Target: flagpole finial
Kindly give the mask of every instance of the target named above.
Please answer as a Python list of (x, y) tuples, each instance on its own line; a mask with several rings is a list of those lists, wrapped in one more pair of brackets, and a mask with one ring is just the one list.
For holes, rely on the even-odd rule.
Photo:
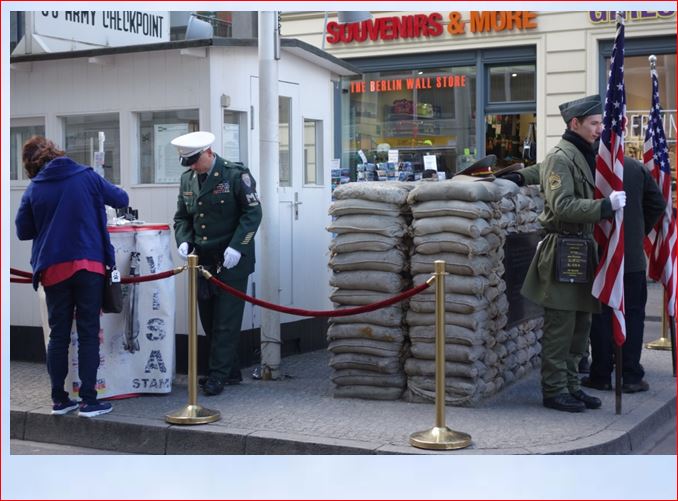
[(650, 63), (651, 70), (653, 70), (656, 68), (656, 64), (657, 58), (655, 55), (650, 55), (648, 58), (648, 59)]

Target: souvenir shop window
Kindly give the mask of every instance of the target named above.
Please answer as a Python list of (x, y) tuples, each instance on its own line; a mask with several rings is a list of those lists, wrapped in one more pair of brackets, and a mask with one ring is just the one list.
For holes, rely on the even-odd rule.
[(475, 101), (476, 89), (475, 66), (419, 70), (367, 73), (360, 78), (343, 82), (344, 108), (342, 139), (344, 155), (341, 164), (351, 167), (351, 180), (381, 180), (420, 179), (425, 168), (438, 170), (442, 177), (451, 177), (458, 169), (463, 157), (470, 159), (477, 147), (475, 135)]
[(489, 92), (488, 99), (489, 103), (508, 102), (535, 101), (536, 97), (535, 72), (535, 65), (531, 64), (524, 65), (494, 66), (489, 67)]
[(178, 183), (181, 175), (186, 169), (181, 166), (176, 148), (171, 145), (171, 140), (182, 135), (199, 130), (198, 109), (189, 110), (153, 111), (137, 112), (139, 123), (139, 180), (141, 184), (155, 184)]

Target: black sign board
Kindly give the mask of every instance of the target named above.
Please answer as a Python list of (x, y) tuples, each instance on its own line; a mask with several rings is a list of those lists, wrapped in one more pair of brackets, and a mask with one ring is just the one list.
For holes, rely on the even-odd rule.
[(589, 248), (589, 240), (584, 238), (572, 238), (559, 236), (557, 240), (556, 265), (556, 277), (559, 282), (572, 283), (587, 283), (589, 280), (588, 266)]
[(503, 278), (507, 285), (506, 293), (509, 304), (507, 329), (526, 321), (543, 315), (543, 308), (524, 297), (519, 293), (535, 252), (537, 244), (541, 238), (541, 232), (529, 232), (531, 233), (513, 234), (507, 235), (504, 250), (505, 255), (504, 260), (505, 272)]

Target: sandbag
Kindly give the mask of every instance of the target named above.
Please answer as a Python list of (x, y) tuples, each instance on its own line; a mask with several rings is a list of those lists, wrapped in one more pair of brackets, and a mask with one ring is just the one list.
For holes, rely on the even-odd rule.
[(346, 271), (367, 270), (383, 271), (399, 273), (409, 267), (403, 251), (395, 249), (382, 252), (356, 252), (337, 254), (332, 257), (329, 262), (329, 266), (336, 272)]
[(460, 200), (472, 202), (479, 201), (491, 202), (500, 200), (501, 193), (491, 187), (495, 182), (478, 182), (456, 181), (449, 180), (435, 183), (420, 183), (410, 192), (406, 200), (411, 206), (417, 202), (422, 202), (434, 200)]
[[(455, 325), (444, 325), (444, 334), (446, 344), (458, 344), (466, 346), (479, 346), (489, 342), (492, 338), (491, 332), (485, 329), (479, 330), (474, 330)], [(434, 325), (428, 325), (412, 326), (409, 330), (409, 336), (412, 342), (427, 342), (431, 343), (435, 342), (435, 330)]]
[(365, 386), (393, 387), (404, 388), (406, 384), (406, 377), (404, 373), (396, 374), (382, 374), (369, 371), (354, 369), (348, 369), (346, 370), (336, 370), (331, 372), (330, 379), (334, 384), (342, 386), (352, 385)]
[(472, 238), (476, 238), (494, 231), (486, 219), (470, 219), (454, 216), (444, 216), (442, 217), (432, 217), (414, 220), (411, 225), (413, 237), (439, 233), (455, 233), (468, 236)]
[(370, 355), (350, 353), (333, 354), (328, 365), (334, 369), (356, 369), (367, 370), (387, 374), (393, 374), (400, 373), (402, 369), (402, 361), (400, 357), (382, 357)]
[(400, 356), (406, 349), (402, 342), (393, 342), (372, 340), (360, 338), (349, 338), (345, 339), (333, 340), (328, 343), (328, 351), (336, 354), (343, 353), (354, 353), (378, 356), (383, 357), (393, 357)]
[[(434, 273), (434, 261), (439, 260), (444, 260), (446, 271), (452, 275), (473, 276), (483, 275), (488, 276), (493, 270), (502, 268), (499, 263), (487, 256), (474, 256), (470, 257), (459, 254), (449, 253), (431, 254), (427, 255), (415, 253), (410, 260), (411, 271), (413, 275), (424, 273)], [(446, 282), (453, 279), (453, 277), (446, 277)]]
[[(482, 363), (478, 361), (470, 363), (445, 361), (445, 374), (451, 376), (457, 376), (471, 378), (476, 378), (487, 371), (487, 367)], [(405, 373), (409, 376), (430, 376), (435, 374), (435, 369), (436, 363), (432, 360), (422, 360), (410, 358), (405, 361)]]
[[(445, 313), (445, 320), (446, 324), (456, 325), (474, 330), (485, 329), (491, 331), (495, 330), (495, 322), (489, 318), (488, 312), (481, 311), (470, 314)], [(411, 326), (430, 326), (435, 325), (435, 313), (418, 313), (410, 310), (406, 312), (406, 322)]]
[[(346, 316), (336, 317), (331, 317), (331, 321), (335, 324), (346, 324), (363, 323), (372, 324), (389, 327), (401, 327), (403, 319), (404, 311), (400, 305), (395, 305), (373, 311)], [(340, 311), (350, 307), (337, 307), (336, 310)]]
[(344, 289), (369, 290), (373, 291), (394, 293), (403, 290), (408, 283), (400, 274), (396, 273), (381, 271), (344, 271), (346, 272), (333, 273), (330, 279), (330, 285)]
[[(484, 276), (456, 276), (452, 278), (448, 276), (445, 281), (445, 293), (471, 294), (479, 296), (482, 296), (491, 285), (489, 278)], [(426, 274), (421, 274), (413, 276), (413, 286), (416, 287), (427, 281), (431, 276), (430, 272)], [(425, 295), (435, 295), (435, 282), (433, 282), (430, 287), (421, 292), (416, 296)]]
[[(453, 343), (445, 343), (445, 361), (458, 362), (472, 362), (483, 359), (487, 350), (483, 347), (479, 345), (466, 346)], [(413, 341), (410, 347), (413, 356), (418, 359), (429, 360), (435, 360), (436, 357), (435, 342), (427, 342)]]
[(375, 215), (347, 215), (336, 218), (326, 229), (331, 232), (336, 234), (355, 233), (373, 233), (390, 237), (401, 237), (407, 232), (407, 225), (405, 221), (402, 217), (383, 216)]
[(405, 332), (401, 327), (395, 328), (363, 323), (345, 324), (338, 324), (333, 322), (329, 326), (327, 332), (327, 337), (328, 341), (349, 338), (361, 338), (403, 343), (405, 336)]
[[(445, 311), (455, 313), (471, 313), (488, 308), (490, 303), (483, 297), (479, 297), (471, 295), (448, 293), (445, 296)], [(434, 297), (428, 296), (415, 296), (410, 298), (409, 307), (411, 311), (423, 313), (435, 313), (435, 302)]]
[(410, 190), (414, 188), (414, 183), (398, 182), (354, 182), (341, 185), (336, 188), (332, 195), (334, 200), (357, 199), (367, 200), (398, 205), (402, 205), (406, 203), (407, 197)]
[(333, 238), (329, 247), (330, 251), (337, 254), (361, 251), (388, 251), (401, 245), (401, 238), (390, 237), (373, 233), (344, 233), (337, 235)]
[(494, 216), (495, 211), (489, 203), (478, 201), (474, 202), (470, 202), (458, 200), (433, 200), (414, 204), (411, 208), (412, 214), (415, 219), (420, 219), (429, 217), (450, 216), (456, 216), (471, 219), (489, 219)]
[(468, 256), (477, 255), (484, 255), (497, 248), (501, 243), (500, 239), (493, 233), (475, 238), (470, 237), (456, 233), (443, 232), (441, 233), (429, 234), (421, 236), (415, 236), (413, 240), (416, 252), (422, 254), (432, 254), (450, 252)]
[(335, 217), (352, 214), (367, 214), (393, 216), (398, 216), (408, 207), (404, 205), (352, 198), (352, 199), (335, 200), (329, 207), (328, 214)]
[(372, 291), (355, 290), (345, 289), (334, 289), (330, 296), (330, 300), (334, 303), (341, 305), (356, 306), (362, 306), (386, 300), (392, 297), (394, 293), (387, 293)]

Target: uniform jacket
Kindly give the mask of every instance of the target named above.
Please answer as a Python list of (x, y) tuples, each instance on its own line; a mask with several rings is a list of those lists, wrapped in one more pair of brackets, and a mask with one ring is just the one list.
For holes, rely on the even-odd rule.
[(222, 265), (224, 250), (230, 246), (242, 254), (240, 261), (234, 268), (222, 271), (219, 276), (224, 279), (246, 277), (254, 271), (255, 257), (255, 248), (254, 237), (261, 221), (262, 211), (256, 192), (256, 184), (248, 169), (239, 163), (228, 162), (217, 155), (214, 167), (200, 188), (197, 173), (189, 169), (182, 174), (176, 212), (174, 218), (174, 228), (177, 245), (186, 242), (194, 245), (200, 258), (200, 263), (209, 266)]
[[(546, 236), (540, 244), (529, 268), (521, 293), (534, 302), (549, 308), (562, 310), (598, 312), (600, 307), (598, 301), (591, 295), (593, 276), (598, 262), (592, 235), (593, 225), (604, 217), (609, 217), (613, 215), (609, 199), (593, 200), (594, 192), (594, 180), (591, 170), (582, 153), (570, 141), (562, 140), (549, 153), (541, 164), (540, 175), (540, 183), (544, 198), (545, 206), (539, 220), (546, 232)], [(578, 234), (591, 240), (591, 250), (588, 263), (589, 273), (589, 281), (585, 283), (565, 283), (557, 282), (555, 277), (556, 243), (558, 234)]]
[(54, 264), (81, 259), (87, 259), (103, 263), (111, 267), (115, 265), (114, 251), (106, 227), (105, 204), (119, 209), (128, 205), (128, 196), (126, 192), (107, 181), (90, 167), (78, 164), (67, 157), (58, 157), (45, 165), (32, 180), (22, 197), (15, 221), (17, 235), (20, 240), (32, 240), (31, 264), (33, 271), (33, 286), (37, 289), (41, 271)]

